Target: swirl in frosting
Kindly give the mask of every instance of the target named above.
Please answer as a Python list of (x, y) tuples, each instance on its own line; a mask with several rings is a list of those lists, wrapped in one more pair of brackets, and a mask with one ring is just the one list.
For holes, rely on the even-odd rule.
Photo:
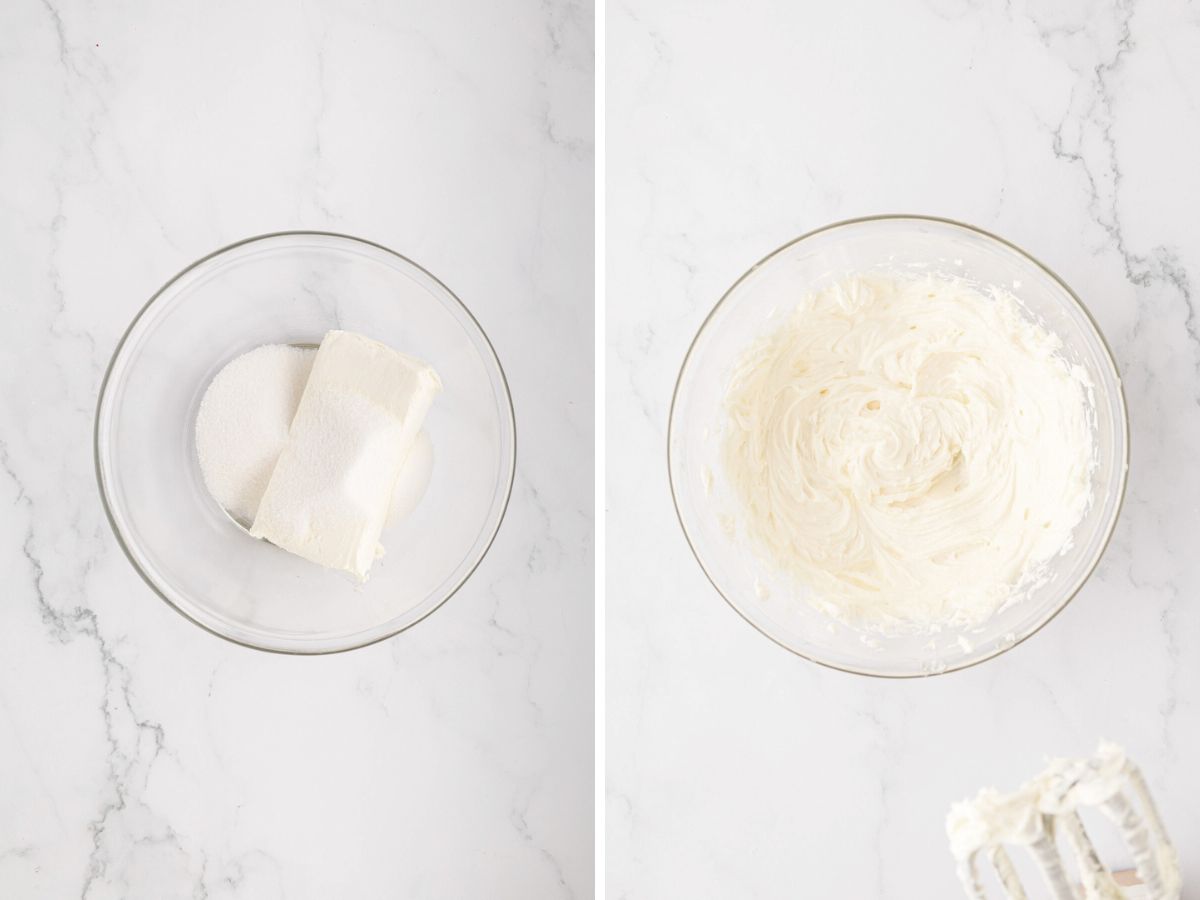
[(1020, 593), (1045, 561), (1069, 548), (1072, 531), (1090, 504), (1093, 451), (1088, 376), (1061, 355), (1061, 340), (1024, 316), (1018, 301), (1004, 290), (985, 295), (964, 281), (938, 277), (856, 276), (807, 296), (785, 323), (751, 347), (739, 361), (728, 388), (723, 460), (748, 536), (768, 558), (807, 587), (822, 610), (856, 624), (880, 627), (979, 624)]

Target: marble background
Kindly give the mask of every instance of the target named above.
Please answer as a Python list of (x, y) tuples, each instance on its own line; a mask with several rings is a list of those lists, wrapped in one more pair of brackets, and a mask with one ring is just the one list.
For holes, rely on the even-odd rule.
[[(9, 898), (545, 898), (587, 896), (593, 879), (593, 375), (593, 11), (586, 2), (453, 0), (438, 3), (314, 0), (172, 3), (11, 0), (0, 5), (0, 298), (6, 337), (0, 355), (0, 894)], [(496, 543), (469, 584), (434, 616), (396, 639), (329, 658), (286, 658), (234, 647), (189, 624), (151, 593), (122, 556), (101, 511), (92, 464), (91, 421), (102, 371), (129, 319), (170, 275), (212, 249), (255, 233), (304, 227), (345, 231), (392, 246), (440, 275), (480, 318), (508, 372), (518, 418), (519, 460), (513, 501)]]
[[(1200, 437), (1200, 230), (1194, 220), (1200, 180), (1200, 6), (1184, 0), (1065, 2), (934, 0), (822, 3), (611, 0), (607, 12), (608, 316), (607, 882), (612, 898), (954, 898), (960, 895), (942, 828), (948, 805), (987, 783), (1013, 787), (1037, 770), (1044, 756), (1087, 753), (1101, 735), (1123, 743), (1143, 766), (1182, 854), (1188, 897), (1200, 890), (1200, 708), (1200, 468), (1195, 463)], [(1128, 500), (1113, 543), (1091, 583), (1045, 631), (994, 662), (933, 680), (892, 683), (832, 672), (792, 656), (755, 633), (712, 589), (690, 555), (673, 513), (665, 469), (666, 420), (674, 380), (690, 339), (720, 294), (752, 263), (788, 239), (832, 220), (880, 212), (921, 212), (967, 220), (1006, 236), (1054, 267), (1089, 304), (1114, 348), (1127, 393), (1133, 434)]]

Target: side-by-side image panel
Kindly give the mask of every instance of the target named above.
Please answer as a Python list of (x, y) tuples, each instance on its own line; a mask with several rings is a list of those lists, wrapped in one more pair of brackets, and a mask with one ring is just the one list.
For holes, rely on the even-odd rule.
[(6, 329), (0, 363), (0, 897), (249, 900), (355, 898), (584, 898), (595, 894), (595, 301), (594, 7), (587, 0), (415, 3), (256, 0), (225, 7), (195, 2), (100, 4), (6, 3), (0, 11), (0, 296)]
[(1192, 540), (1200, 483), (1189, 456), (1200, 430), (1191, 285), (1200, 279), (1200, 245), (1179, 198), (1198, 180), (1187, 161), (1200, 147), (1200, 123), (1186, 87), (1200, 78), (1192, 47), (1199, 34), (1185, 3), (1080, 9), (914, 3), (669, 5), (638, 0), (608, 6), (606, 18), (606, 537), (606, 879), (609, 898), (1177, 897), (1200, 870), (1189, 849), (1200, 837), (1185, 799), (1197, 790), (1199, 652), (1185, 639), (1198, 623), (1189, 595), (1200, 581)]

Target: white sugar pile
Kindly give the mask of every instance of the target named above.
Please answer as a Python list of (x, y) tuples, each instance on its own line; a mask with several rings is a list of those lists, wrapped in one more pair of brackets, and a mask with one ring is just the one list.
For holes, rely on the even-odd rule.
[(203, 397), (196, 420), (195, 435), (200, 466), (206, 486), (216, 501), (244, 526), (252, 522), (286, 439), (317, 351), (286, 345), (263, 345), (234, 359), (217, 374)]
[[(217, 502), (238, 522), (248, 528), (253, 521), (288, 434), (316, 356), (316, 349), (277, 344), (260, 346), (232, 360), (215, 376), (202, 399), (194, 427), (197, 453), (204, 484)], [(423, 430), (413, 445), (395, 485), (387, 522), (389, 527), (411, 512), (421, 499), (431, 477), (433, 462), (432, 445)]]

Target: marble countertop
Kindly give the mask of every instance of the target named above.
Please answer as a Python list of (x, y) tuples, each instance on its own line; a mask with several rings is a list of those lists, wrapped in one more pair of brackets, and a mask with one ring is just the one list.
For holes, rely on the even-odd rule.
[[(0, 7), (0, 299), (7, 338), (0, 356), (0, 772), (0, 896), (16, 898), (543, 898), (587, 896), (593, 879), (593, 580), (591, 447), (593, 443), (593, 12), (587, 3), (461, 0), (429, 4), (321, 0), (170, 4), (16, 0)], [(336, 230), (373, 239), (416, 259), (447, 282), (481, 320), (508, 372), (516, 409), (520, 456), (513, 500), (494, 547), (468, 585), (434, 616), (394, 640), (329, 658), (288, 658), (242, 649), (193, 627), (154, 596), (122, 556), (101, 510), (92, 462), (92, 417), (103, 369), (129, 320), (163, 281), (200, 256), (245, 236), (294, 227)]]
[[(1037, 771), (1046, 755), (1087, 754), (1101, 736), (1122, 743), (1142, 766), (1181, 853), (1186, 884), (1200, 885), (1200, 821), (1193, 812), (1200, 785), (1200, 637), (1199, 468), (1194, 463), (1200, 440), (1200, 230), (1194, 224), (1200, 169), (1200, 9), (1182, 0), (1045, 4), (945, 0), (785, 4), (612, 0), (607, 15), (608, 556), (607, 643), (607, 886), (612, 898), (956, 898), (961, 896), (943, 830), (947, 807), (985, 784), (1013, 787)], [(878, 212), (919, 212), (969, 221), (1007, 237), (1048, 263), (1086, 300), (1113, 347), (1128, 397), (1133, 442), (1128, 497), (1114, 540), (1090, 584), (1043, 632), (991, 663), (931, 680), (892, 682), (841, 674), (792, 656), (757, 634), (714, 591), (691, 556), (673, 514), (665, 467), (666, 422), (674, 380), (690, 339), (722, 292), (755, 261), (794, 236), (831, 221)]]

